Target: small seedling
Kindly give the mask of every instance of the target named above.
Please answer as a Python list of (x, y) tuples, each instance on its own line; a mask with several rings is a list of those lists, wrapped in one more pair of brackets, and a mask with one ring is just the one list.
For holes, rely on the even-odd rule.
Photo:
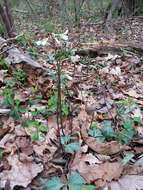
[[(39, 140), (42, 136), (42, 134), (47, 132), (48, 131), (48, 127), (43, 125), (42, 123), (36, 120), (28, 120), (24, 122), (23, 126), (28, 128), (31, 129), (31, 134), (31, 139), (34, 141)], [(34, 130), (32, 130), (33, 129), (34, 127)]]
[(12, 108), (12, 109), (10, 113), (11, 116), (16, 119), (20, 119), (21, 115), (21, 114), (26, 112), (26, 109), (20, 105), (20, 101), (18, 100), (14, 100), (14, 105), (12, 106), (11, 104)]
[(99, 141), (100, 142), (109, 141), (116, 138), (116, 134), (114, 130), (113, 129), (111, 124), (113, 124), (109, 121), (105, 121), (102, 123), (102, 127), (100, 128), (98, 127), (93, 123), (91, 127), (88, 132), (89, 135), (96, 138), (98, 142)]
[(29, 47), (31, 44), (31, 39), (30, 35), (25, 33), (26, 34), (21, 35), (16, 38), (16, 42), (20, 45), (24, 47)]
[(30, 56), (35, 59), (38, 57), (38, 53), (36, 48), (34, 47), (30, 47), (27, 49)]
[(47, 22), (42, 24), (42, 28), (46, 31), (44, 32), (51, 32), (49, 33), (55, 32), (56, 28), (55, 27), (55, 23), (54, 25), (51, 21), (47, 21)]
[(69, 50), (65, 49), (61, 49), (63, 50), (58, 50), (55, 55), (55, 59), (58, 61), (60, 61), (66, 59), (70, 59), (70, 58), (72, 54), (71, 50), (67, 49)]
[(131, 120), (128, 120), (124, 122), (122, 128), (123, 128), (119, 133), (118, 131), (117, 138), (118, 140), (124, 144), (125, 143), (126, 144), (130, 142), (135, 134), (136, 134), (135, 129), (133, 127), (134, 123), (133, 120), (129, 119)]
[(74, 142), (74, 140), (75, 138), (68, 135), (66, 136), (62, 136), (61, 139), (61, 144), (63, 145), (65, 153), (66, 152), (67, 153), (71, 153), (72, 154), (80, 150), (80, 144), (78, 142)]
[(132, 98), (129, 98), (115, 102), (117, 106), (117, 113), (121, 119), (128, 119), (129, 112), (130, 114), (136, 107), (137, 109), (137, 104), (135, 102)]
[(88, 134), (93, 137), (96, 138), (97, 141), (102, 142), (114, 140), (116, 140), (124, 144), (126, 144), (130, 142), (136, 133), (134, 127), (133, 128), (134, 122), (134, 121), (130, 119), (131, 120), (126, 120), (123, 124), (121, 130), (122, 131), (119, 131), (115, 132), (112, 127), (110, 122), (108, 121), (102, 123), (103, 126), (99, 128), (100, 127), (95, 126), (93, 122), (93, 124), (90, 129), (89, 128)]
[(15, 80), (13, 79), (9, 80), (11, 79), (6, 80), (8, 79), (5, 79), (4, 82), (7, 88), (13, 88), (16, 84)]
[[(57, 97), (57, 93), (56, 92), (49, 98), (48, 103), (48, 110), (49, 114), (52, 114), (57, 112), (57, 104), (58, 98)], [(62, 112), (63, 116), (67, 116), (69, 113), (69, 107), (65, 100), (63, 98), (62, 103)]]
[(95, 186), (91, 185), (87, 185), (85, 180), (84, 179), (80, 174), (76, 172), (72, 172), (68, 177), (67, 183), (63, 183), (59, 177), (52, 177), (49, 181), (44, 184), (44, 186), (43, 190), (60, 190), (64, 189), (73, 190), (95, 190), (96, 188)]
[(17, 69), (13, 72), (13, 76), (15, 81), (21, 83), (19, 84), (24, 84), (26, 81), (27, 76), (25, 72), (21, 69)]
[(4, 90), (2, 94), (4, 97), (3, 104), (7, 106), (11, 109), (10, 115), (14, 118), (16, 119), (20, 119), (21, 115), (21, 113), (25, 113), (26, 111), (26, 109), (20, 105), (20, 101), (19, 100), (15, 100), (14, 97), (14, 91), (13, 93), (12, 89), (6, 89), (8, 88), (4, 89)]
[(9, 66), (4, 59), (0, 59), (0, 69), (7, 70), (9, 69)]

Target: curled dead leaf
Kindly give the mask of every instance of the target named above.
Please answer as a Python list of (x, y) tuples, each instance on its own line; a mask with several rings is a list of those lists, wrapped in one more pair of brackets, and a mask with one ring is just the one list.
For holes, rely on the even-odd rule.
[(0, 128), (0, 138), (3, 138), (4, 135), (8, 133), (11, 128), (9, 127), (5, 128)]
[(106, 186), (103, 190), (142, 190), (143, 188), (143, 176), (137, 175), (127, 175), (123, 177), (116, 182), (112, 182), (110, 185)]
[(30, 182), (43, 170), (43, 168), (42, 164), (37, 164), (28, 160), (24, 161), (26, 162), (21, 162), (18, 157), (18, 155), (11, 155), (7, 158), (8, 160), (8, 161), (11, 166), (10, 170), (5, 170), (1, 173), (0, 174), (1, 183), (0, 184), (0, 188), (4, 188), (6, 184), (7, 181), (11, 182), (10, 183), (10, 190), (11, 190), (16, 186), (18, 186), (27, 187)]
[(97, 188), (102, 187), (104, 187), (107, 183), (117, 179), (120, 177), (123, 170), (123, 167), (120, 163), (116, 162), (112, 163), (107, 162), (99, 164), (87, 164), (87, 163), (83, 156), (79, 153), (77, 153), (71, 165), (71, 169), (74, 171), (78, 171), (83, 178), (89, 183), (93, 183), (94, 182)]

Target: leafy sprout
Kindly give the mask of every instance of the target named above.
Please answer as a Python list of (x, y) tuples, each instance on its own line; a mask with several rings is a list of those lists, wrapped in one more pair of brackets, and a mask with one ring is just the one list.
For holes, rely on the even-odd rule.
[(8, 106), (11, 110), (10, 114), (13, 118), (18, 119), (20, 119), (21, 115), (21, 113), (25, 113), (26, 111), (26, 109), (25, 108), (21, 106), (21, 102), (19, 100), (15, 99), (14, 98), (14, 91), (13, 93), (12, 89), (10, 89), (6, 88), (5, 90), (4, 88), (2, 95), (4, 96), (3, 105), (4, 105)]
[(13, 76), (15, 80), (15, 81), (20, 82), (22, 84), (24, 84), (26, 81), (27, 76), (25, 72), (21, 69), (17, 69), (13, 72)]
[[(48, 103), (48, 110), (49, 114), (51, 114), (56, 113), (57, 109), (57, 101), (58, 103), (57, 93), (56, 92), (49, 98)], [(62, 102), (62, 113), (65, 117), (66, 116), (69, 114), (69, 107), (66, 101), (63, 99)]]
[(24, 122), (23, 126), (29, 128), (30, 129), (31, 128), (35, 128), (34, 133), (31, 129), (31, 137), (33, 141), (39, 140), (43, 133), (46, 133), (48, 131), (48, 127), (44, 125), (40, 122), (36, 120), (28, 120)]
[(64, 148), (65, 152), (73, 154), (74, 153), (78, 151), (79, 151), (80, 147), (80, 144), (77, 142), (72, 141), (74, 140), (74, 137), (72, 137), (68, 135), (66, 136), (62, 136), (61, 138), (61, 142)]
[(53, 177), (44, 184), (44, 186), (43, 190), (59, 190), (63, 189), (74, 190), (95, 190), (96, 188), (96, 187), (92, 185), (88, 185), (83, 177), (77, 172), (72, 172), (68, 177), (67, 183), (63, 183), (60, 178), (61, 177)]
[(95, 138), (96, 138), (97, 141), (102, 142), (114, 140), (116, 140), (124, 144), (126, 144), (130, 142), (136, 133), (136, 132), (133, 126), (135, 121), (132, 119), (130, 119), (123, 122), (122, 127), (120, 131), (114, 131), (110, 121), (106, 121), (102, 122), (102, 127), (100, 127), (100, 128), (96, 126), (92, 127), (92, 125), (88, 132), (89, 135)]

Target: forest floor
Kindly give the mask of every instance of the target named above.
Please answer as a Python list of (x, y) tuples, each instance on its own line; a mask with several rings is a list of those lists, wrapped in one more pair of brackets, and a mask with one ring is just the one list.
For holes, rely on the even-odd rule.
[(143, 189), (143, 55), (142, 41), (143, 43), (142, 18), (140, 17), (123, 21), (120, 20), (113, 24), (112, 33), (107, 33), (102, 24), (83, 24), (80, 30), (73, 29), (72, 31), (59, 34), (50, 33), (46, 33), (37, 29), (33, 29), (33, 35), (22, 34), (13, 39), (9, 39), (1, 44), (0, 81), (0, 189), (9, 190), (40, 190), (44, 189), (49, 190), (58, 190), (62, 189), (77, 190), (139, 190)]

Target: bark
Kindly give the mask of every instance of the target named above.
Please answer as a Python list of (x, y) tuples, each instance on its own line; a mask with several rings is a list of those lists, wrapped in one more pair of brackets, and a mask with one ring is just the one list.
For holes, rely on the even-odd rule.
[(115, 11), (119, 11), (121, 8), (122, 10), (123, 15), (128, 17), (129, 16), (133, 16), (135, 13), (135, 9), (136, 5), (140, 2), (139, 1), (131, 0), (112, 0), (111, 5), (111, 7), (109, 8), (106, 20), (106, 22), (110, 22), (112, 20), (113, 14)]
[(121, 43), (99, 43), (91, 44), (93, 43), (89, 44), (85, 43), (86, 44), (81, 44), (82, 49), (77, 50), (76, 53), (77, 54), (81, 56), (87, 56), (94, 57), (101, 56), (105, 55), (109, 53), (121, 54), (122, 53), (122, 49), (124, 49), (124, 48), (134, 52), (134, 51), (141, 55), (143, 54), (143, 44), (141, 43), (135, 43), (127, 42), (123, 44)]
[(4, 25), (8, 36), (10, 37), (14, 37), (16, 34), (15, 30), (14, 23), (11, 12), (10, 5), (8, 1), (9, 0), (4, 0), (3, 6), (1, 3), (0, 6), (0, 15), (2, 19), (2, 21)]
[(123, 0), (123, 8), (126, 16), (130, 16), (134, 15), (135, 11), (135, 0)]

